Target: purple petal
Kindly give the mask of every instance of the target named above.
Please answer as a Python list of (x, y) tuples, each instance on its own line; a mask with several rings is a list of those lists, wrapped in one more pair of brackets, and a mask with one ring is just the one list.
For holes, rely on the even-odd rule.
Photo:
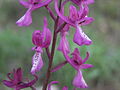
[(36, 52), (33, 57), (32, 62), (32, 66), (31, 73), (34, 74), (35, 74), (35, 72), (39, 71), (43, 66), (43, 61), (41, 55), (41, 53), (40, 52)]
[(78, 19), (78, 15), (76, 7), (72, 5), (70, 5), (69, 12), (69, 16), (70, 20), (75, 21)]
[(55, 8), (56, 12), (61, 19), (67, 23), (75, 27), (76, 25), (69, 20), (66, 16), (62, 15), (62, 12), (61, 14), (58, 8), (58, 0), (55, 0)]
[(83, 0), (71, 0), (73, 3), (79, 6), (81, 5), (82, 1)]
[(44, 17), (44, 28), (42, 33), (43, 35), (43, 41), (44, 39), (43, 43), (43, 47), (46, 48), (50, 45), (52, 37), (52, 33), (51, 32), (47, 27), (47, 19), (48, 18)]
[(66, 53), (66, 49), (65, 51), (63, 47), (63, 54), (65, 58), (70, 65), (77, 70), (78, 70), (79, 66), (74, 64), (74, 63), (70, 57), (69, 56), (67, 52)]
[(80, 52), (78, 48), (75, 48), (72, 54), (73, 55), (78, 54), (76, 55), (80, 55)]
[(34, 50), (37, 52), (38, 52), (42, 53), (43, 51), (41, 47), (38, 47)]
[(23, 83), (18, 85), (16, 88), (18, 90), (25, 88), (31, 87), (35, 84), (38, 79), (38, 76), (36, 75), (34, 75), (35, 79), (27, 83)]
[(15, 86), (15, 84), (11, 81), (3, 80), (3, 84), (7, 86), (7, 87), (14, 88)]
[(63, 52), (63, 47), (64, 49), (68, 54), (70, 52), (69, 45), (68, 40), (67, 42), (66, 36), (67, 32), (62, 32), (64, 33), (60, 33), (62, 34), (61, 37), (60, 42), (58, 48), (58, 50)]
[(85, 69), (92, 68), (94, 66), (90, 64), (83, 64), (81, 65), (80, 66), (81, 69)]
[(68, 90), (68, 88), (69, 87), (65, 86), (61, 89), (64, 90)]
[(53, 1), (51, 0), (45, 0), (42, 2), (37, 3), (39, 4), (34, 5), (34, 11), (36, 9), (44, 6), (47, 5)]
[(85, 18), (81, 20), (79, 24), (84, 26), (89, 24), (93, 22), (94, 20), (94, 18), (90, 17), (85, 17)]
[(79, 65), (83, 64), (82, 63), (82, 59), (80, 55), (80, 53), (78, 49), (79, 48), (75, 48), (72, 54), (73, 57), (71, 58), (73, 62), (76, 66)]
[(48, 18), (44, 17), (44, 28), (46, 28), (48, 26), (47, 19)]
[[(14, 82), (14, 84), (16, 84), (19, 83), (20, 78), (19, 80), (18, 71), (17, 71), (18, 69), (16, 70), (16, 69), (13, 69), (13, 77), (14, 77), (13, 83)], [(20, 81), (20, 82), (22, 82)]]
[(81, 6), (81, 4), (93, 4), (94, 2), (94, 0), (71, 0), (72, 2), (79, 6)]
[(18, 81), (16, 82), (21, 82), (23, 78), (23, 72), (21, 68), (18, 68), (16, 71), (16, 78), (14, 78)]
[(24, 26), (28, 26), (32, 23), (32, 19), (31, 15), (32, 11), (32, 8), (29, 8), (27, 12), (26, 11), (25, 15), (20, 18), (16, 23), (17, 25), (21, 27)]
[[(60, 12), (63, 16), (64, 14), (64, 5), (66, 4), (67, 0), (63, 2), (61, 6)], [(59, 17), (58, 24), (59, 26), (63, 24), (65, 22), (60, 18)], [(62, 30), (61, 29), (61, 31), (62, 31)]]
[(92, 44), (92, 40), (90, 40), (90, 38), (82, 31), (81, 27), (77, 26), (76, 31), (74, 35), (74, 37), (73, 41), (80, 46), (85, 45), (91, 45)]
[[(34, 45), (42, 47), (43, 40), (43, 36), (40, 30), (35, 30), (32, 35), (32, 41)], [(36, 47), (35, 46), (35, 48), (36, 48)]]
[(83, 3), (88, 4), (93, 4), (94, 2), (94, 0), (83, 0)]
[(36, 48), (36, 47), (37, 46), (32, 47), (31, 51), (32, 50), (33, 52)]
[(90, 55), (88, 51), (86, 54), (85, 60), (84, 58), (83, 62), (84, 63), (88, 60)]
[(35, 50), (37, 52), (41, 52), (42, 54), (43, 51), (41, 47), (39, 46), (34, 46), (36, 47), (32, 47), (33, 52)]
[(79, 11), (78, 12), (80, 19), (84, 19), (88, 14), (89, 13), (89, 9), (87, 5), (85, 5), (83, 6), (85, 7), (81, 6)]
[(88, 86), (85, 81), (82, 74), (81, 70), (80, 69), (77, 73), (77, 74), (74, 79), (72, 83), (73, 83), (73, 85), (77, 88), (87, 88)]
[(31, 3), (35, 1), (33, 0), (27, 0)]
[(53, 81), (49, 83), (48, 86), (48, 90), (52, 90), (51, 89), (52, 84), (58, 84), (60, 82), (56, 81)]
[(19, 3), (25, 7), (25, 8), (29, 8), (30, 7), (30, 3), (24, 0), (19, 0)]

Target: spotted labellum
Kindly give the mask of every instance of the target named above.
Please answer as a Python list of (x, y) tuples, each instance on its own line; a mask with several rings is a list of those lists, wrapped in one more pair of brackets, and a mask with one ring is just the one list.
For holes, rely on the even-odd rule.
[(35, 72), (39, 71), (43, 66), (43, 61), (41, 55), (43, 51), (42, 48), (46, 48), (50, 45), (51, 41), (51, 34), (52, 36), (51, 32), (47, 27), (47, 19), (48, 18), (44, 17), (44, 25), (42, 33), (40, 30), (35, 30), (33, 33), (32, 37), (32, 41), (35, 46), (36, 47), (34, 47), (31, 49), (36, 51), (36, 52), (33, 57), (32, 60), (32, 66), (31, 73), (34, 74), (35, 74)]

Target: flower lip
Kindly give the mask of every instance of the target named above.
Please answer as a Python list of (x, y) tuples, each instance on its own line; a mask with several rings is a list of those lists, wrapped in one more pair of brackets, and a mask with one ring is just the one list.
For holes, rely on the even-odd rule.
[(83, 77), (81, 70), (79, 70), (78, 69), (77, 74), (74, 79), (73, 82), (72, 82), (75, 87), (80, 88), (88, 88), (88, 86)]
[(34, 0), (36, 1), (32, 0), (26, 1), (22, 0), (18, 0), (20, 1), (18, 2), (26, 8), (28, 8), (27, 13), (26, 11), (25, 15), (22, 16), (16, 23), (17, 25), (21, 27), (24, 26), (29, 26), (32, 22), (32, 11), (44, 6), (49, 4), (49, 2), (50, 4), (52, 0), (46, 0), (42, 2), (42, 0)]
[(41, 70), (44, 64), (41, 56), (41, 52), (36, 52), (33, 57), (32, 60), (32, 64), (31, 73), (34, 75), (37, 71)]
[(85, 34), (81, 28), (82, 27), (77, 26), (76, 29), (73, 40), (76, 44), (80, 46), (85, 45), (91, 45), (92, 44), (92, 40)]

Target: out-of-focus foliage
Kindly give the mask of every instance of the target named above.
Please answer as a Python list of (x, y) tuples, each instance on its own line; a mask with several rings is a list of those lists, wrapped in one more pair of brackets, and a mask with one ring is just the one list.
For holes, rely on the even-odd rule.
[[(120, 68), (119, 70), (120, 62), (120, 46), (119, 48), (120, 42), (120, 32), (119, 28), (120, 24), (120, 18), (119, 5), (120, 1), (118, 0), (96, 0), (95, 4), (91, 5), (90, 6), (90, 16), (94, 17), (96, 19), (95, 20), (91, 25), (83, 27), (83, 28), (88, 35), (93, 41), (93, 45), (86, 47), (88, 46), (79, 47), (72, 42), (73, 34), (75, 30), (72, 28), (68, 37), (70, 37), (68, 39), (70, 42), (71, 52), (77, 46), (80, 50), (83, 57), (84, 59), (86, 51), (89, 51), (91, 55), (90, 59), (86, 62), (93, 64), (95, 68), (88, 69), (83, 71), (84, 76), (86, 81), (89, 85), (91, 87), (87, 90), (119, 90), (120, 88), (119, 84), (120, 82)], [(4, 79), (6, 79), (6, 75), (8, 71), (9, 73), (13, 68), (22, 67), (24, 70), (25, 74), (23, 74), (27, 77), (31, 75), (29, 73), (31, 66), (31, 60), (32, 56), (35, 52), (30, 50), (33, 46), (31, 40), (31, 36), (33, 31), (37, 29), (42, 29), (43, 22), (43, 16), (47, 16), (49, 21), (49, 26), (53, 32), (53, 24), (52, 19), (48, 16), (48, 12), (43, 8), (40, 9), (34, 12), (33, 13), (33, 23), (30, 27), (26, 27), (22, 28), (15, 25), (16, 20), (17, 20), (24, 14), (26, 9), (20, 5), (19, 4), (17, 0), (1, 0), (0, 3), (0, 82)], [(60, 70), (52, 74), (53, 75), (51, 79), (52, 80), (56, 80), (61, 81), (62, 86), (63, 85), (68, 85), (70, 88), (70, 90), (73, 88), (71, 82), (76, 72), (75, 71), (71, 66), (67, 64), (66, 66), (65, 66)], [(43, 57), (46, 67), (45, 65), (43, 69), (40, 73), (40, 79), (37, 85), (35, 86), (41, 85), (44, 78), (48, 62), (48, 60), (46, 54), (44, 53)], [(64, 60), (64, 59), (63, 55), (59, 52), (57, 51), (55, 55), (54, 64), (55, 65)], [(0, 90), (11, 90), (6, 87), (1, 84), (3, 83), (0, 83)], [(57, 45), (59, 43), (59, 39), (58, 37), (58, 41)]]

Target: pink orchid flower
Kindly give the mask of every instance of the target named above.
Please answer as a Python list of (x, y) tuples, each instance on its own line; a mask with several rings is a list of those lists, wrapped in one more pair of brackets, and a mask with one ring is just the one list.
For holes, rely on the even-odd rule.
[(22, 26), (29, 26), (32, 22), (32, 15), (31, 17), (32, 11), (33, 11), (39, 8), (49, 4), (52, 0), (29, 0), (27, 1), (23, 0), (19, 0), (20, 4), (22, 5), (26, 8), (28, 8), (27, 12), (24, 14), (25, 15), (21, 17), (16, 23), (17, 25), (21, 27)]
[(65, 50), (63, 52), (64, 56), (68, 62), (70, 65), (71, 63), (71, 66), (77, 70), (77, 74), (74, 79), (73, 81), (73, 85), (77, 88), (87, 88), (88, 86), (85, 81), (83, 77), (81, 69), (82, 70), (83, 69), (87, 69), (93, 67), (93, 65), (89, 64), (83, 64), (88, 60), (89, 56), (89, 53), (88, 52), (86, 53), (87, 55), (85, 59), (83, 59), (81, 58), (79, 50), (76, 48), (75, 48), (74, 52), (72, 54), (73, 57), (71, 58), (69, 57)]
[[(24, 82), (23, 79), (23, 72), (21, 68), (19, 68), (16, 70), (14, 69), (12, 73), (8, 73), (7, 76), (9, 80), (3, 80), (3, 84), (7, 86), (7, 87), (14, 88), (14, 90), (21, 90), (21, 89), (30, 87), (34, 90), (36, 89), (32, 86), (36, 83), (36, 82), (38, 79), (39, 78), (35, 75), (34, 74), (35, 79), (31, 81), (27, 82)], [(11, 74), (13, 74), (13, 78), (10, 77)]]
[(40, 70), (43, 66), (43, 61), (41, 55), (42, 51), (43, 53), (42, 48), (46, 48), (49, 47), (49, 46), (51, 42), (51, 34), (52, 36), (51, 32), (47, 27), (47, 20), (44, 16), (44, 25), (43, 32), (42, 32), (39, 30), (34, 31), (32, 37), (32, 41), (35, 46), (36, 47), (34, 47), (31, 49), (36, 51), (36, 52), (33, 57), (32, 62), (32, 66), (33, 64), (31, 71), (32, 74), (35, 74), (35, 72)]
[[(81, 6), (79, 11), (77, 11), (76, 6), (75, 8), (72, 4), (69, 9), (69, 16), (64, 16), (63, 13), (60, 12), (58, 8), (58, 0), (55, 0), (55, 9), (59, 17), (68, 24), (72, 26), (76, 29), (76, 32), (75, 32), (73, 41), (80, 46), (85, 45), (91, 45), (92, 44), (92, 40), (86, 35), (80, 27), (86, 25), (90, 24), (94, 19), (91, 17), (87, 17), (89, 10), (88, 11), (88, 6), (87, 5)], [(61, 6), (64, 7), (64, 6), (65, 5)]]

